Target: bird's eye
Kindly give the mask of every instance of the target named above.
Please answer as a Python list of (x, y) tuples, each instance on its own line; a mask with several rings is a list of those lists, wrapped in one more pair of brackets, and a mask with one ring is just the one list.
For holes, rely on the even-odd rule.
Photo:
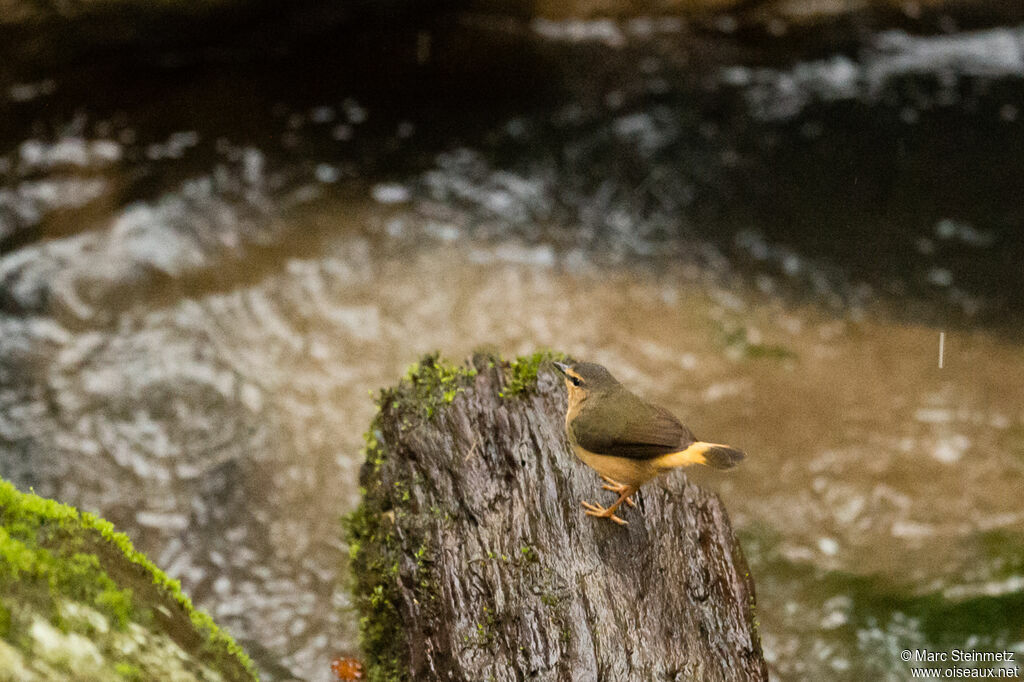
[(582, 383), (581, 379), (577, 377), (573, 376), (569, 376), (570, 381), (576, 386), (580, 386)]

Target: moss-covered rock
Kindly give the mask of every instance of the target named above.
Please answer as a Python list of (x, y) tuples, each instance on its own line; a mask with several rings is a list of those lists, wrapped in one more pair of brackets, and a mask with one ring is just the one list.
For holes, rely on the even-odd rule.
[(195, 609), (178, 584), (133, 548), (128, 538), (102, 519), (60, 503), (16, 490), (12, 484), (0, 479), (0, 682), (63, 679), (86, 680), (257, 680), (253, 664), (239, 646), (204, 613)]

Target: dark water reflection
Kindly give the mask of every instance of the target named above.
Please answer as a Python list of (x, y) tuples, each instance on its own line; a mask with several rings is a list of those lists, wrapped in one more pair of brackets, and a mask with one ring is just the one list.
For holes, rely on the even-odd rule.
[[(407, 363), (436, 348), (455, 358), (484, 343), (511, 355), (548, 345), (606, 363), (627, 383), (687, 416), (699, 433), (719, 434), (755, 455), (737, 476), (706, 482), (720, 488), (753, 560), (766, 650), (779, 679), (903, 679), (900, 646), (1020, 647), (1021, 491), (1024, 369), (1020, 346), (1024, 108), (1024, 29), (1014, 27), (924, 38), (893, 32), (848, 39), (841, 52), (816, 43), (784, 56), (669, 19), (531, 24), (465, 17), (451, 25), (263, 53), (190, 54), (83, 67), (7, 85), (0, 154), (0, 476), (102, 514), (124, 529), (251, 649), (269, 677), (327, 678), (329, 657), (354, 648), (354, 617), (346, 609), (338, 517), (355, 503), (360, 435), (373, 411), (366, 392), (394, 381)], [(938, 329), (949, 330), (947, 369), (935, 368)]]

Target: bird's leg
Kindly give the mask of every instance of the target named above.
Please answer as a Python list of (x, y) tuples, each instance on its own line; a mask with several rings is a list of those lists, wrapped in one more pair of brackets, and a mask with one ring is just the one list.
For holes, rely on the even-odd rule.
[[(627, 486), (607, 476), (601, 475), (601, 477), (607, 484), (601, 487), (605, 490), (608, 490), (620, 494), (627, 489)], [(631, 507), (636, 507), (634, 502), (629, 496), (623, 501)]]
[(606, 509), (598, 505), (592, 504), (582, 500), (581, 503), (586, 509), (586, 514), (592, 516), (602, 518), (607, 518), (620, 525), (627, 525), (627, 522), (614, 514), (615, 510), (632, 494), (638, 489), (636, 487), (627, 486), (616, 502)]

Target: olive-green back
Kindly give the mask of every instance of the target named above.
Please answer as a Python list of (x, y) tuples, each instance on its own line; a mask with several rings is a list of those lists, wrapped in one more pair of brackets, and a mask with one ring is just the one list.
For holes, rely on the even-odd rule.
[(585, 402), (571, 425), (573, 436), (580, 446), (593, 453), (639, 459), (649, 459), (682, 450), (697, 440), (693, 434), (665, 409), (646, 402), (619, 385), (606, 393), (593, 396)]

